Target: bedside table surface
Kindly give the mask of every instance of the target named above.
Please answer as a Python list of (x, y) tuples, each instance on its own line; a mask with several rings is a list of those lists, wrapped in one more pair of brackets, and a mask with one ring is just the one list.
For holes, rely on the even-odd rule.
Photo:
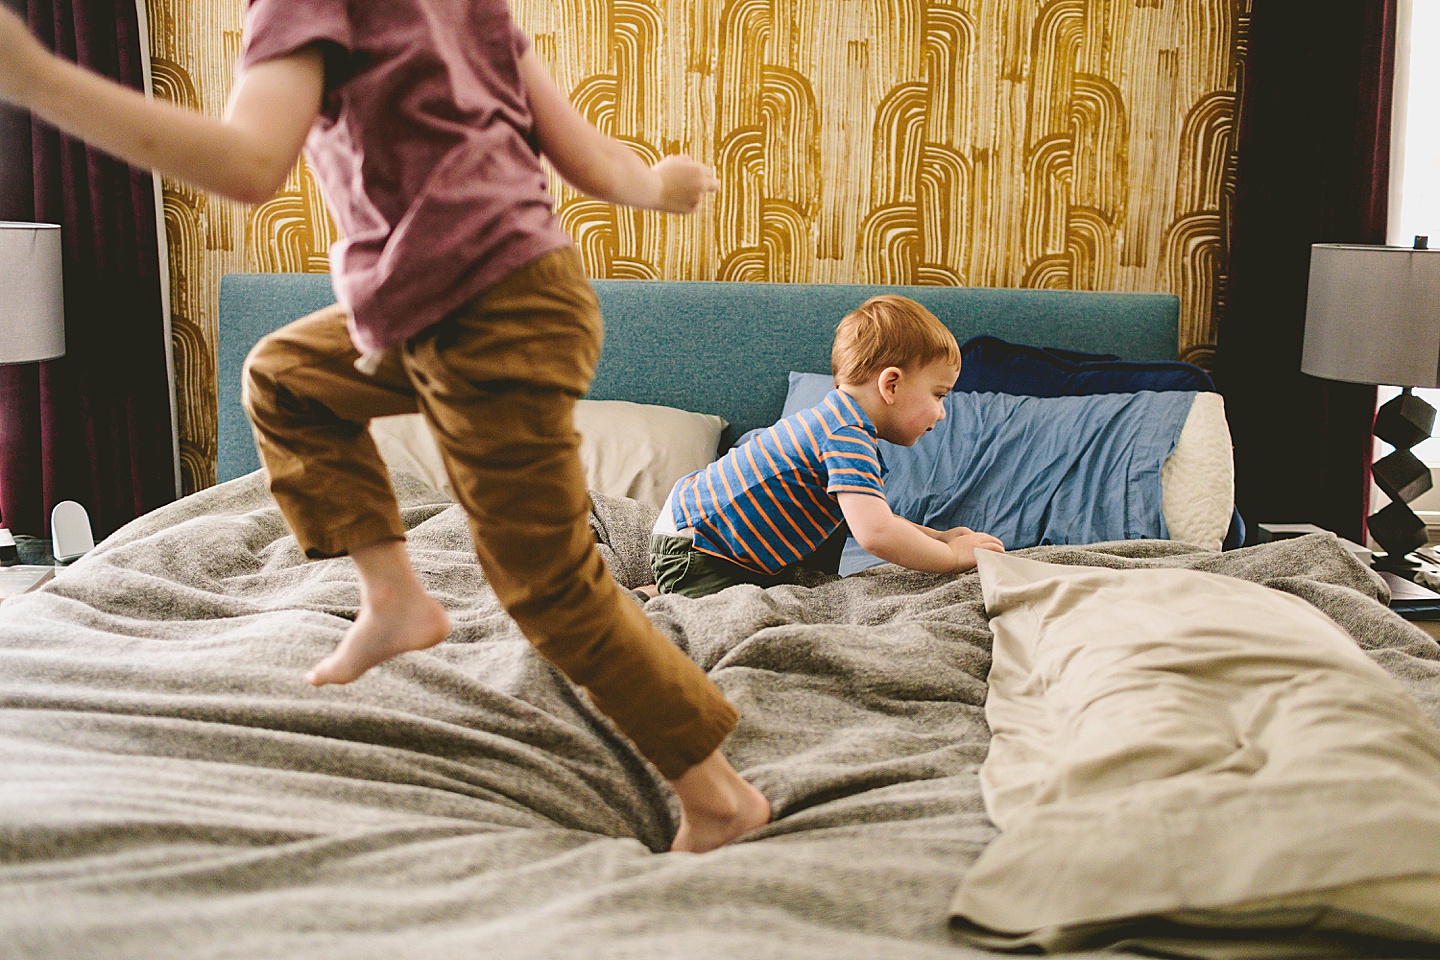
[(54, 566), (50, 540), (26, 537), (16, 537), (16, 543), (20, 564), (29, 565)]

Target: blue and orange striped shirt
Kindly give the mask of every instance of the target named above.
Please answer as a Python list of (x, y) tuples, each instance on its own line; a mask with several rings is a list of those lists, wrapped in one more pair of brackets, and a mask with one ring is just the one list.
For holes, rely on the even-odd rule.
[(876, 429), (857, 401), (836, 389), (815, 407), (785, 418), (705, 468), (680, 479), (671, 495), (672, 516), (677, 529), (693, 528), (695, 548), (763, 574), (773, 574), (815, 552), (844, 519), (836, 495), (855, 492), (884, 498), (884, 467), (878, 449)]

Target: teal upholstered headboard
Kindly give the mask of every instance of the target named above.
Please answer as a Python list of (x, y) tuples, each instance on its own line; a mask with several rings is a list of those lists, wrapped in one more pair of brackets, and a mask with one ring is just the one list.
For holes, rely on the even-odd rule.
[[(1174, 360), (1178, 353), (1178, 299), (1172, 295), (949, 287), (654, 281), (594, 281), (606, 323), (605, 350), (589, 397), (657, 404), (719, 415), (731, 423), (728, 440), (780, 417), (790, 371), (828, 372), (833, 331), (840, 318), (870, 296), (898, 292), (924, 304), (963, 341), (984, 333), (1014, 342), (1117, 355), (1131, 360)], [(334, 302), (329, 276), (315, 274), (234, 274), (223, 277), (220, 298), (218, 374), (219, 444), (218, 478), (224, 482), (259, 467), (249, 426), (239, 402), (241, 365), (249, 349), (263, 334)]]

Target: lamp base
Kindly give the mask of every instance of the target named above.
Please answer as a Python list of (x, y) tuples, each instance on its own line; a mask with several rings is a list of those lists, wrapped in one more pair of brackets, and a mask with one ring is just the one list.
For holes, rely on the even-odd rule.
[(1412, 579), (1422, 566), (1419, 562), (1408, 555), (1397, 555), (1384, 554), (1373, 557), (1372, 568), (1378, 571), (1394, 573), (1408, 579)]
[(1413, 394), (1412, 388), (1403, 388), (1402, 393), (1381, 406), (1377, 412), (1373, 431), (1376, 436), (1398, 449), (1407, 449), (1429, 438), (1432, 434), (1436, 413), (1435, 409), (1423, 399)]
[(1369, 533), (1389, 556), (1403, 556), (1428, 544), (1428, 533), (1425, 523), (1401, 500), (1396, 500), (1368, 518)]
[(1373, 464), (1372, 475), (1377, 485), (1393, 501), (1411, 502), (1431, 489), (1433, 483), (1430, 468), (1407, 449), (1397, 449)]
[(1394, 451), (1374, 464), (1372, 473), (1377, 484), (1392, 501), (1368, 518), (1369, 533), (1384, 550), (1392, 565), (1405, 562), (1406, 555), (1428, 544), (1427, 526), (1410, 508), (1407, 503), (1431, 488), (1430, 469), (1409, 451), (1409, 447), (1429, 437), (1435, 418), (1435, 409), (1407, 388), (1400, 395), (1383, 405), (1377, 414), (1374, 429), (1375, 435), (1395, 447)]

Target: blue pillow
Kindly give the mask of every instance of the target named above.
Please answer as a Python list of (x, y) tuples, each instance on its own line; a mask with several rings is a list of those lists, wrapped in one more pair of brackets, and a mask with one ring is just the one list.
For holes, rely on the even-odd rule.
[[(1124, 361), (1113, 355), (1092, 354), (1012, 343), (990, 336), (978, 336), (963, 344), (961, 374), (954, 391), (1049, 397), (1179, 391), (1213, 392), (1213, 381), (1201, 367), (1180, 361)], [(818, 404), (834, 385), (829, 375), (791, 372), (783, 417)], [(851, 540), (847, 545), (840, 572), (847, 573), (879, 562)], [(1237, 510), (1233, 512), (1230, 529), (1223, 543), (1226, 550), (1244, 543), (1245, 525)]]
[(951, 393), (945, 400), (947, 418), (909, 448), (880, 441), (881, 455), (889, 469), (885, 483), (888, 502), (895, 513), (936, 530), (964, 525), (999, 537), (1009, 550), (1045, 544), (1080, 544), (1111, 540), (1167, 538), (1161, 505), (1161, 467), (1175, 446), (1194, 399), (1194, 392), (1147, 392), (1047, 398), (990, 393)]
[[(1168, 536), (1162, 512), (1161, 467), (1173, 450), (1194, 399), (1194, 392), (1147, 392), (1047, 398), (988, 393), (952, 393), (945, 399), (947, 417), (911, 448), (880, 441), (881, 455), (888, 467), (886, 489), (888, 505), (898, 515), (936, 530), (964, 525), (999, 537), (1009, 550), (1045, 544), (1081, 544), (1124, 539), (1162, 539)], [(863, 550), (851, 537), (842, 554), (840, 573), (846, 575), (884, 562)]]
[[(989, 336), (978, 336), (962, 345), (962, 371), (955, 390), (993, 392), (1046, 397), (1146, 391), (1216, 391), (1211, 377), (1200, 367), (1181, 361), (1125, 361), (1108, 354), (1090, 354), (1056, 348), (1014, 344)], [(1222, 548), (1228, 550), (1244, 544), (1246, 527), (1237, 507), (1234, 511)]]
[[(911, 448), (879, 441), (886, 468), (887, 502), (896, 514), (937, 530), (963, 525), (998, 536), (1009, 550), (1051, 543), (1073, 544), (1125, 539), (1165, 538), (1160, 479), (1161, 466), (1173, 450), (1194, 399), (1194, 391), (1143, 391), (1068, 397), (1038, 397), (991, 393), (952, 392), (945, 400), (947, 417)], [(784, 416), (815, 406), (834, 386), (830, 376), (792, 372)], [(840, 573), (847, 574), (882, 563), (850, 539), (842, 556)]]

